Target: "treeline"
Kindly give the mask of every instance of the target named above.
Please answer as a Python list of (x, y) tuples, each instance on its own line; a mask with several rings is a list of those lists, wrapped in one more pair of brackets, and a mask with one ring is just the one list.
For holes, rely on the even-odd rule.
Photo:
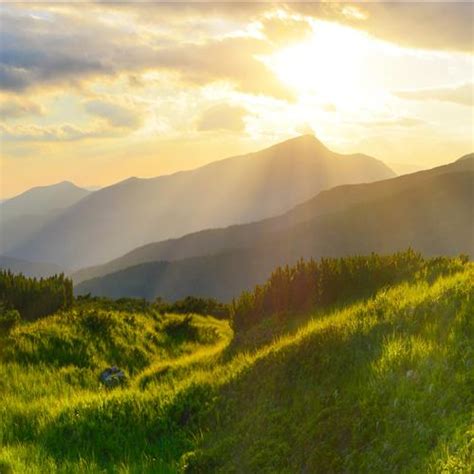
[(419, 254), (410, 249), (406, 251), (386, 256), (377, 255), (336, 258), (323, 258), (319, 261), (312, 260), (306, 261), (301, 260), (294, 266), (278, 267), (265, 284), (257, 286), (252, 292), (244, 292), (232, 302), (230, 313), (236, 330), (244, 329), (271, 315), (295, 313), (328, 306), (337, 302), (369, 296), (381, 288), (414, 277), (433, 278), (447, 272), (459, 270), (469, 259), (465, 256), (455, 259), (444, 257), (425, 259)]
[(191, 314), (210, 315), (219, 318), (227, 318), (229, 315), (229, 305), (223, 304), (213, 298), (205, 298), (189, 296), (180, 300), (173, 302), (167, 302), (160, 297), (151, 302), (144, 299), (134, 298), (126, 298), (112, 299), (105, 297), (95, 297), (88, 294), (77, 296), (75, 305), (87, 305), (89, 308), (93, 306), (99, 309), (111, 310), (129, 312), (151, 312), (155, 311), (163, 314), (167, 313), (182, 314)]
[(161, 313), (168, 313), (187, 314), (189, 313), (205, 315), (210, 315), (219, 318), (226, 318), (229, 314), (229, 306), (219, 302), (213, 298), (205, 298), (189, 296), (183, 299), (171, 303), (167, 303), (159, 297), (154, 301), (153, 306)]
[(33, 320), (53, 313), (61, 309), (66, 309), (72, 306), (73, 300), (73, 286), (72, 281), (61, 274), (46, 278), (30, 278), (20, 274), (14, 274), (10, 271), (1, 270), (0, 273), (0, 301), (5, 309), (18, 311), (22, 319), (29, 320)]

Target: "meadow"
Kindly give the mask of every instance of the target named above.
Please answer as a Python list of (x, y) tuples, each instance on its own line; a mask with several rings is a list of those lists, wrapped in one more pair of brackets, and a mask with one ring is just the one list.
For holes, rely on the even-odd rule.
[[(0, 473), (80, 473), (95, 472), (138, 473), (267, 473), (394, 472), (471, 473), (473, 468), (474, 430), (473, 420), (474, 392), (474, 265), (463, 259), (446, 259), (415, 268), (411, 273), (367, 292), (348, 295), (305, 310), (268, 312), (252, 324), (237, 325), (235, 309), (244, 307), (236, 300), (231, 318), (161, 312), (151, 305), (125, 305), (77, 299), (71, 307), (34, 321), (24, 321), (2, 335), (0, 358)], [(100, 384), (99, 372), (111, 365), (117, 365), (127, 373), (126, 383), (111, 390)], [(243, 297), (248, 310), (252, 297), (247, 294)]]

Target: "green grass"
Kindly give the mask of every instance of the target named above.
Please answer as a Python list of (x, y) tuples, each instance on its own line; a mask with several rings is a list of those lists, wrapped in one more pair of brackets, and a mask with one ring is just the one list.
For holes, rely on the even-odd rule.
[[(99, 472), (136, 473), (156, 472), (239, 473), (422, 472), (469, 473), (473, 471), (474, 427), (473, 423), (474, 391), (474, 266), (470, 264), (454, 275), (402, 284), (378, 292), (375, 297), (348, 306), (294, 318), (287, 322), (268, 319), (233, 341), (233, 334), (227, 322), (206, 317), (129, 313), (82, 308), (20, 326), (2, 341), (0, 369), (0, 473)], [(125, 369), (129, 377), (128, 386), (108, 391), (97, 382), (101, 369), (113, 363)]]

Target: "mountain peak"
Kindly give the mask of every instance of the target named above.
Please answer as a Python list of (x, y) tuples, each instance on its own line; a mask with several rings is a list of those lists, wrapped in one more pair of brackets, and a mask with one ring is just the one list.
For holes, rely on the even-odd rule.
[(318, 140), (314, 134), (305, 134), (286, 140), (270, 147), (269, 150), (276, 150), (301, 151), (311, 149), (309, 150), (323, 152), (329, 152), (330, 150), (319, 140)]
[[(50, 186), (50, 187), (61, 188), (69, 188), (82, 189), (74, 183), (70, 181), (66, 180), (59, 182)], [(49, 186), (45, 186), (43, 187), (47, 187)]]

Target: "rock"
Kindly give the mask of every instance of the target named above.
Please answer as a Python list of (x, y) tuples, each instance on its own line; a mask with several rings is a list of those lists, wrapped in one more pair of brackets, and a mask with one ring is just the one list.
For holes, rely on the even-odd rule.
[(113, 366), (104, 370), (100, 375), (100, 380), (106, 387), (111, 388), (121, 385), (125, 384), (126, 380), (125, 372), (115, 366)]

